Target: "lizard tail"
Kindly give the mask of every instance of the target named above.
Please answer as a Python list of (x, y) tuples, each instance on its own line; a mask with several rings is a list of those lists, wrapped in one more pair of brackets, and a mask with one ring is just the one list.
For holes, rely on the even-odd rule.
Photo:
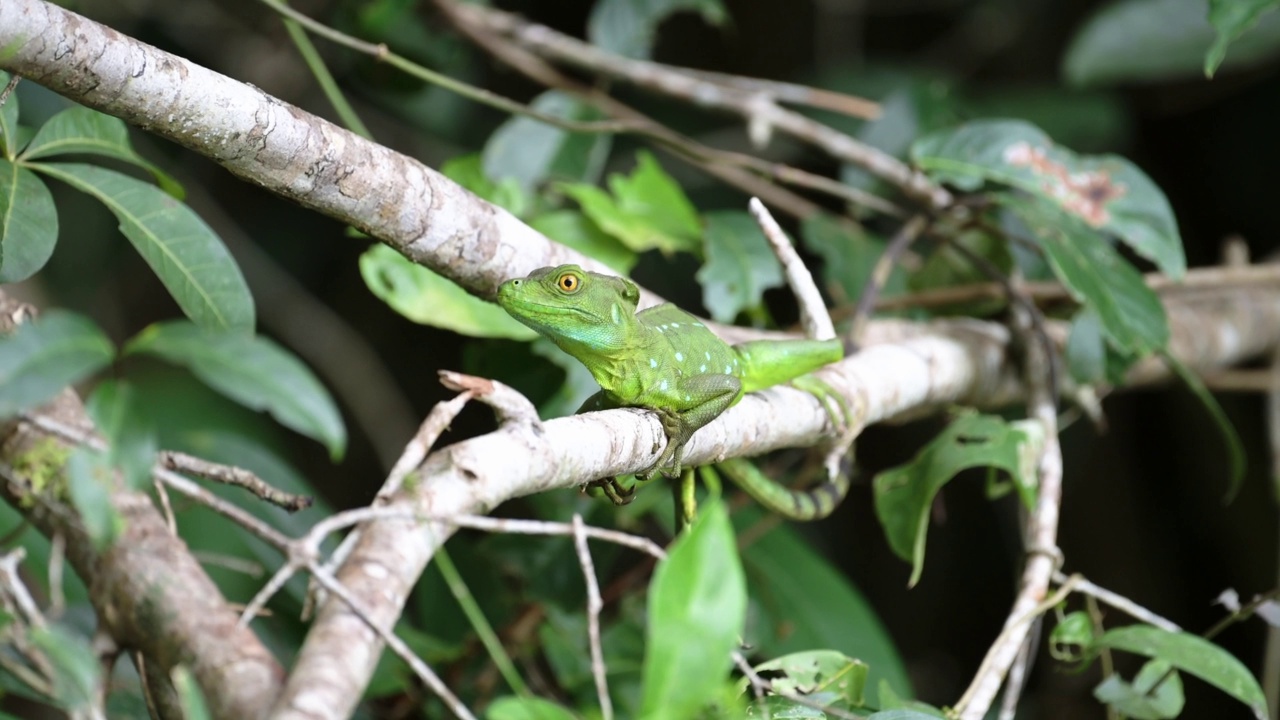
[(751, 462), (743, 458), (730, 458), (719, 462), (716, 466), (744, 491), (765, 507), (792, 520), (811, 521), (827, 517), (840, 503), (846, 495), (850, 486), (850, 474), (840, 473), (833, 481), (825, 481), (811, 488), (800, 490), (786, 487), (766, 476)]

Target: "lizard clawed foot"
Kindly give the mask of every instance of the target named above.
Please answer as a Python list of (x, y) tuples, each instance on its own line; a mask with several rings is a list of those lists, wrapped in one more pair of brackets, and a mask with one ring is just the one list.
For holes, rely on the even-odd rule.
[(583, 486), (583, 490), (588, 494), (592, 494), (591, 490), (597, 490), (610, 500), (613, 504), (620, 506), (629, 504), (634, 500), (635, 492), (635, 487), (626, 488), (621, 485), (615, 476), (594, 481)]

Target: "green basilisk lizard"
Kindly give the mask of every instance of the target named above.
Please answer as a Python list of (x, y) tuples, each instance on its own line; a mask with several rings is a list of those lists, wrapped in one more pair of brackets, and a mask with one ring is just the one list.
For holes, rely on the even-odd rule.
[[(621, 407), (643, 407), (659, 414), (668, 442), (654, 465), (637, 475), (645, 480), (659, 470), (668, 477), (680, 477), (683, 450), (693, 433), (739, 401), (744, 394), (791, 381), (817, 396), (829, 410), (833, 401), (847, 418), (847, 403), (818, 379), (800, 377), (845, 355), (839, 340), (752, 341), (731, 346), (710, 331), (699, 319), (669, 303), (636, 312), (640, 295), (637, 286), (628, 279), (586, 271), (575, 264), (537, 269), (526, 277), (507, 280), (499, 287), (498, 302), (512, 317), (549, 339), (588, 368), (602, 389), (583, 404), (578, 413)], [(797, 520), (819, 519), (830, 513), (848, 491), (847, 476), (805, 491), (789, 489), (764, 476), (747, 461), (722, 461), (721, 468), (754, 499), (778, 513)], [(616, 502), (623, 502), (615, 483), (605, 492)], [(691, 497), (692, 475), (685, 476)]]

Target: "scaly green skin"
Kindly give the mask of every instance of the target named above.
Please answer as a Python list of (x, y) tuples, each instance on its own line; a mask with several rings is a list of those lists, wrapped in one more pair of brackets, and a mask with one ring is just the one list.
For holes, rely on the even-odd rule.
[[(791, 381), (843, 357), (843, 347), (838, 340), (755, 341), (729, 346), (694, 316), (668, 303), (638, 312), (639, 289), (627, 279), (585, 271), (574, 264), (532, 271), (526, 278), (508, 280), (499, 287), (498, 302), (511, 316), (549, 339), (584, 364), (603, 389), (585, 402), (578, 412), (638, 406), (657, 412), (669, 441), (656, 463), (639, 475), (645, 479), (658, 470), (669, 477), (679, 477), (683, 449), (693, 433), (739, 401), (744, 394)], [(845, 478), (807, 491), (795, 491), (775, 483), (743, 460), (723, 468), (731, 478), (764, 505), (792, 519), (809, 520), (827, 516), (842, 499), (849, 485)], [(813, 377), (803, 386), (826, 403), (836, 397)], [(843, 399), (836, 403), (848, 415)]]

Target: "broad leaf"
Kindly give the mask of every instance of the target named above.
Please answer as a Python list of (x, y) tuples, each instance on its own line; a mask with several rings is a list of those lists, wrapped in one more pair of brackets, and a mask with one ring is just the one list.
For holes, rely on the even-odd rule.
[(1106, 348), (1100, 319), (1090, 306), (1086, 306), (1077, 312), (1071, 323), (1066, 350), (1067, 367), (1073, 379), (1084, 385), (1105, 380), (1107, 367)]
[(284, 425), (324, 444), (336, 462), (345, 451), (346, 433), (338, 408), (324, 387), (304, 364), (269, 339), (235, 332), (205, 330), (183, 320), (152, 325), (133, 339), (125, 346), (125, 354), (141, 353), (154, 355), (188, 368), (201, 380), (224, 395), (250, 408), (266, 411)]
[(202, 690), (189, 669), (184, 665), (178, 665), (171, 670), (171, 677), (185, 720), (212, 720), (212, 716)]
[(1141, 170), (1124, 158), (1112, 155), (1082, 156), (1054, 144), (1045, 133), (1031, 124), (1014, 120), (983, 120), (926, 136), (912, 147), (912, 161), (935, 177), (971, 191), (990, 181), (1013, 186), (1056, 205), (1092, 229), (1114, 234), (1172, 278), (1181, 278), (1185, 273), (1186, 261), (1173, 212), (1162, 191)]
[(946, 716), (941, 713), (932, 714), (913, 709), (899, 708), (874, 713), (867, 718), (867, 720), (937, 720)]
[(1123, 353), (1142, 356), (1163, 348), (1169, 340), (1169, 329), (1163, 307), (1158, 297), (1146, 284), (1141, 274), (1096, 232), (1075, 216), (1034, 197), (1005, 195), (998, 200), (1026, 226), (1031, 238), (1045, 251), (1056, 275), (1074, 297), (1098, 316), (1105, 336)]
[[(0, 155), (5, 159), (11, 160), (15, 158), (19, 149), (19, 128), (18, 124), (19, 112), (19, 99), (17, 93), (13, 91), (3, 106), (0, 107)], [(0, 89), (6, 87), (11, 77), (9, 73), (0, 71)]]
[[(1079, 85), (1111, 85), (1128, 82), (1158, 82), (1179, 79), (1195, 80), (1215, 66), (1213, 48), (1222, 43), (1223, 24), (1216, 30), (1206, 13), (1206, 0), (1120, 0), (1104, 4), (1080, 29), (1070, 43), (1062, 64), (1062, 72), (1071, 83)], [(1236, 37), (1223, 67), (1241, 68), (1261, 63), (1280, 54), (1280, 14), (1270, 13), (1261, 17), (1250, 31)], [(1257, 0), (1226, 0), (1223, 4), (1249, 6), (1257, 4)], [(1232, 32), (1243, 27), (1233, 21), (1227, 25)]]
[(1117, 675), (1110, 675), (1094, 689), (1093, 694), (1099, 701), (1107, 704), (1123, 716), (1137, 720), (1165, 720), (1177, 717), (1182, 711), (1185, 701), (1180, 675), (1165, 662), (1156, 659), (1144, 664), (1132, 683), (1127, 682)]
[(53, 310), (34, 320), (21, 325), (9, 336), (0, 336), (0, 418), (8, 417), (49, 400), (64, 388), (83, 379), (111, 362), (115, 354), (115, 347), (91, 320), (69, 312)]
[(98, 199), (118, 218), (121, 230), (147, 262), (187, 316), (202, 327), (250, 332), (255, 324), (253, 299), (236, 263), (218, 237), (193, 210), (153, 186), (117, 172), (86, 164), (33, 164), (31, 168), (60, 180)]
[(723, 25), (728, 17), (721, 0), (599, 0), (594, 6), (588, 20), (587, 37), (592, 44), (612, 53), (635, 59), (648, 59), (658, 25), (670, 14), (681, 11), (697, 11), (707, 23), (718, 26)]
[(70, 499), (80, 516), (81, 521), (95, 547), (104, 551), (124, 530), (124, 520), (111, 503), (111, 490), (114, 480), (113, 471), (102, 454), (81, 446), (73, 451), (66, 463), (66, 476)]
[[(868, 667), (866, 663), (834, 650), (814, 650), (794, 653), (773, 659), (755, 666), (756, 672), (771, 678), (771, 684), (775, 691), (810, 697), (821, 696), (825, 705), (839, 702), (848, 707), (861, 707), (865, 705), (864, 695), (867, 683)], [(738, 686), (740, 691), (745, 691), (749, 684), (747, 678), (742, 678)]]
[(1069, 662), (1077, 662), (1084, 658), (1087, 651), (1093, 646), (1095, 637), (1093, 619), (1085, 611), (1076, 611), (1067, 614), (1054, 627), (1049, 636), (1049, 650), (1052, 657), (1060, 661)]
[[(506, 121), (490, 137), (483, 150), (483, 171), (487, 177), (504, 181), (512, 180), (527, 193), (533, 193), (546, 180), (562, 180), (594, 183), (598, 180), (612, 145), (612, 136), (607, 134), (572, 133), (529, 117), (519, 116)], [(597, 120), (603, 115), (590, 106), (566, 94), (552, 90), (539, 95), (531, 104), (532, 108), (548, 115), (571, 120)]]
[(1205, 75), (1211, 78), (1225, 57), (1228, 45), (1235, 41), (1252, 28), (1263, 14), (1280, 7), (1280, 0), (1209, 0), (1209, 20), (1216, 30), (1217, 36), (1206, 57), (1205, 64)]
[(567, 709), (551, 701), (535, 697), (503, 697), (495, 700), (487, 709), (485, 715), (486, 720), (577, 720), (578, 716)]
[(142, 405), (138, 389), (130, 381), (123, 379), (108, 379), (98, 384), (88, 399), (86, 407), (96, 427), (109, 444), (105, 464), (121, 471), (128, 486), (135, 488), (143, 487), (151, 475), (158, 446), (156, 430), (146, 409)]
[(51, 256), (58, 237), (58, 219), (52, 196), (45, 184), (32, 171), (0, 158), (0, 284), (21, 281), (33, 275), (42, 268)]
[[(884, 242), (865, 233), (860, 227), (842, 224), (826, 215), (815, 215), (802, 221), (801, 237), (806, 248), (823, 258), (823, 272), (825, 289), (831, 294), (837, 305), (848, 305), (857, 301), (885, 247)], [(894, 267), (882, 295), (887, 296), (895, 294), (905, 286), (905, 276), (899, 267)]]
[(371, 247), (360, 258), (361, 274), (371, 291), (398, 312), (413, 321), (470, 336), (532, 340), (537, 334), (511, 317), (498, 305), (484, 301), (470, 294), (451, 281), (425, 267), (412, 262), (388, 246), (380, 244)]
[(135, 152), (129, 142), (127, 126), (121, 119), (80, 106), (73, 106), (58, 113), (41, 126), (23, 152), (20, 159), (27, 161), (63, 154), (90, 154), (108, 157), (132, 164), (152, 174), (160, 188), (179, 201), (183, 199), (184, 191), (177, 181)]
[(703, 288), (703, 302), (715, 320), (729, 324), (744, 310), (757, 307), (762, 303), (764, 290), (782, 285), (784, 280), (781, 266), (756, 223), (747, 213), (739, 211), (709, 212), (705, 217), (705, 263), (695, 276)]
[(467, 155), (456, 157), (446, 162), (441, 168), (442, 173), (476, 195), (489, 202), (499, 206), (522, 218), (529, 212), (534, 202), (533, 197), (528, 194), (514, 178), (504, 176), (496, 183), (485, 174), (479, 152)]
[(102, 678), (97, 656), (85, 637), (75, 634), (60, 625), (54, 624), (30, 630), (29, 638), (32, 644), (49, 662), (53, 680), (54, 698), (58, 707), (78, 715), (83, 712), (85, 716), (91, 716), (90, 709), (95, 705)]
[(873, 608), (860, 591), (855, 587), (790, 526), (782, 524), (754, 542), (743, 554), (743, 563), (749, 579), (749, 587), (754, 606), (760, 606), (773, 623), (758, 630), (760, 637), (747, 637), (749, 644), (758, 645), (762, 655), (775, 657), (814, 648), (829, 648), (857, 658), (869, 666), (869, 682), (876, 685), (885, 682), (903, 694), (910, 694), (911, 688), (903, 662), (892, 640)]
[(550, 239), (574, 249), (587, 256), (600, 261), (620, 274), (628, 274), (639, 258), (636, 253), (602, 230), (581, 212), (573, 210), (559, 210), (540, 215), (528, 221), (530, 226)]
[(642, 718), (692, 718), (717, 695), (731, 668), (730, 652), (737, 647), (744, 624), (747, 600), (745, 584), (732, 527), (723, 504), (713, 503), (700, 509), (700, 518), (673, 544), (668, 558), (658, 564), (649, 593), (647, 644), (643, 665), (644, 691)]
[(968, 413), (959, 416), (908, 464), (882, 472), (873, 481), (876, 512), (891, 547), (899, 556), (913, 564), (909, 585), (914, 586), (922, 573), (929, 515), (934, 498), (944, 485), (962, 470), (977, 467), (994, 467), (1008, 472), (1020, 484), (1031, 484), (1035, 474), (1036, 451), (1042, 445), (1030, 426), (1009, 424), (997, 416)]
[(697, 254), (701, 248), (702, 227), (694, 207), (677, 183), (664, 171), (650, 153), (640, 151), (636, 168), (630, 176), (615, 174), (608, 179), (612, 195), (592, 185), (577, 183), (560, 185), (563, 190), (581, 205), (583, 211), (600, 229), (616, 238), (633, 251), (640, 252), (656, 248), (668, 254), (683, 251)]
[(1146, 625), (1131, 625), (1107, 631), (1098, 641), (1098, 646), (1134, 653), (1163, 661), (1176, 668), (1207, 682), (1248, 706), (1258, 718), (1265, 719), (1267, 715), (1266, 698), (1256, 679), (1245, 665), (1224, 649), (1201, 637), (1183, 632), (1172, 632)]

